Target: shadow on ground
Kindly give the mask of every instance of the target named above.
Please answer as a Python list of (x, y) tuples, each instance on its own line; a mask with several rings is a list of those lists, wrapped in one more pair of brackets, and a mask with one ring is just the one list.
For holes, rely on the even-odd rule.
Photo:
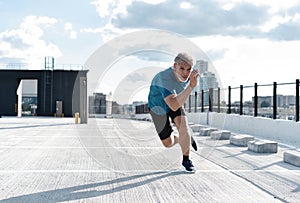
[[(1, 203), (9, 203), (13, 202), (16, 203), (21, 202), (19, 203), (29, 202), (33, 203), (48, 202), (59, 202), (76, 200), (80, 200), (88, 198), (98, 197), (126, 190), (133, 188), (142, 186), (156, 181), (170, 176), (178, 175), (187, 173), (183, 171), (157, 171), (159, 172), (148, 173), (135, 175), (127, 177), (124, 177), (102, 182), (76, 186), (72, 187), (63, 188), (63, 189), (52, 190), (30, 194), (12, 197), (6, 199), (0, 200)], [(101, 190), (100, 186), (106, 186), (107, 189)], [(113, 187), (113, 184), (117, 184), (120, 183), (120, 186)], [(131, 182), (127, 184), (123, 184), (127, 182)], [(82, 191), (86, 189), (88, 191)], [(142, 180), (139, 178), (143, 178)], [(131, 181), (135, 180), (135, 182)]]

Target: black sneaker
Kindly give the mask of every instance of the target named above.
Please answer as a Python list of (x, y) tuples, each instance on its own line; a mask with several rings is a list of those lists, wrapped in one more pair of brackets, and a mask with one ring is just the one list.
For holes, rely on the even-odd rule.
[(186, 171), (191, 173), (195, 173), (195, 170), (191, 160), (187, 159), (189, 160), (183, 160), (182, 163), (183, 167), (184, 166)]
[(191, 137), (191, 144), (194, 150), (197, 151), (197, 146), (196, 142), (193, 137), (192, 135)]

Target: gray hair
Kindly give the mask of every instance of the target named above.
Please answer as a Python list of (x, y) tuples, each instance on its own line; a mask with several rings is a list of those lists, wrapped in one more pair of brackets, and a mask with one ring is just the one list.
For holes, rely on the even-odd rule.
[(177, 63), (178, 63), (182, 61), (186, 63), (192, 67), (193, 65), (193, 59), (189, 54), (185, 53), (180, 53), (175, 57), (174, 62)]

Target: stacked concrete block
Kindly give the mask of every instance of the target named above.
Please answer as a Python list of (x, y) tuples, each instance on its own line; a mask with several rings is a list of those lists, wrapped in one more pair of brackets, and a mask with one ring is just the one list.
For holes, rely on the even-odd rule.
[(229, 140), (230, 136), (231, 136), (231, 132), (226, 130), (219, 130), (221, 131), (217, 130), (219, 131), (214, 131), (210, 133), (210, 135), (211, 139), (220, 140)]
[(255, 140), (253, 141), (249, 141), (248, 144), (248, 150), (251, 151), (258, 153), (277, 153), (278, 149), (278, 143), (273, 141), (265, 140)]
[(211, 132), (219, 130), (216, 128), (204, 128), (200, 130), (199, 135), (202, 136), (210, 136)]
[(300, 151), (293, 150), (289, 150), (289, 151), (284, 152), (284, 162), (291, 164), (295, 166), (300, 167)]
[(201, 129), (206, 128), (206, 126), (199, 124), (192, 124), (194, 125), (190, 125), (190, 129), (191, 128), (193, 132), (200, 132)]
[(249, 135), (245, 134), (238, 134), (236, 135), (231, 135), (230, 138), (230, 144), (234, 144), (233, 145), (246, 147), (249, 141), (250, 141), (254, 140), (254, 136)]

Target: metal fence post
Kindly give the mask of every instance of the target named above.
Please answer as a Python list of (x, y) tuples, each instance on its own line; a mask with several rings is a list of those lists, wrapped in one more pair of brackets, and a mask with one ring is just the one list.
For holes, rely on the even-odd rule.
[(258, 113), (258, 93), (257, 95), (258, 91), (258, 86), (256, 82), (254, 85), (254, 117), (257, 117)]
[(240, 115), (243, 115), (243, 85), (240, 85)]
[(230, 114), (231, 114), (231, 86), (228, 86), (228, 109), (227, 113)]
[(195, 99), (194, 103), (195, 107), (194, 111), (197, 112), (197, 92), (195, 90)]
[(209, 111), (212, 112), (213, 110), (213, 88), (209, 88)]
[(296, 107), (295, 111), (296, 109), (295, 121), (298, 122), (299, 120), (299, 79), (297, 79), (296, 82), (296, 99), (295, 97), (296, 101), (295, 106), (296, 104), (295, 108)]
[(220, 113), (220, 89), (219, 86), (217, 92), (218, 90), (218, 113)]
[(273, 119), (276, 119), (277, 117), (277, 84), (275, 81), (273, 84)]
[(204, 91), (202, 88), (201, 93), (201, 112), (204, 112)]

